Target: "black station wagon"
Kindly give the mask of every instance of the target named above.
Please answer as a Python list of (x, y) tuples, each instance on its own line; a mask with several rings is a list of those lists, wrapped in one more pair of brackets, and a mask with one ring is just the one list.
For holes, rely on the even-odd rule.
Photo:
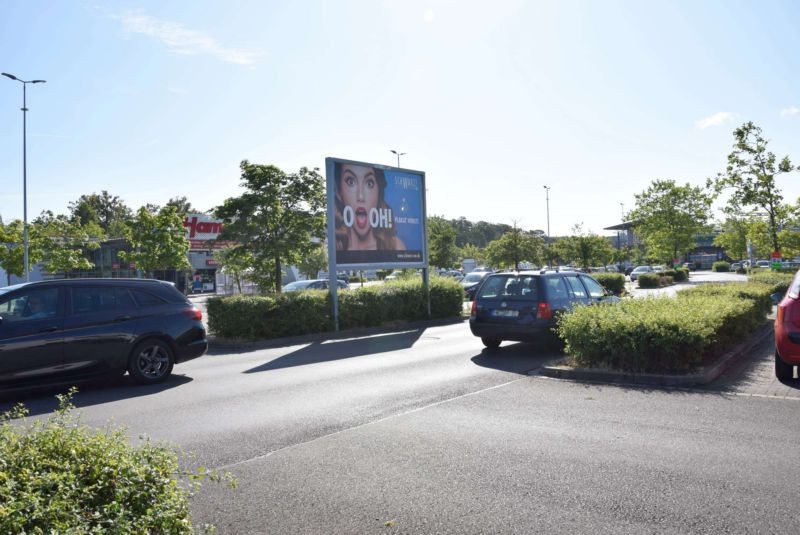
[(0, 391), (4, 389), (62, 383), (104, 375), (129, 373), (138, 383), (147, 384), (163, 381), (170, 375), (174, 364), (200, 356), (207, 350), (206, 332), (201, 320), (203, 315), (170, 283), (153, 280), (131, 279), (66, 279), (21, 284), (0, 289)]
[(611, 295), (591, 276), (576, 272), (543, 271), (539, 272), (508, 272), (489, 275), (482, 283), (473, 302), (470, 318), (470, 329), (474, 335), (479, 337), (487, 348), (497, 348), (503, 340), (518, 341), (535, 341), (549, 334), (556, 323), (556, 315), (571, 310), (574, 306), (594, 304), (605, 302), (618, 302), (619, 298)]

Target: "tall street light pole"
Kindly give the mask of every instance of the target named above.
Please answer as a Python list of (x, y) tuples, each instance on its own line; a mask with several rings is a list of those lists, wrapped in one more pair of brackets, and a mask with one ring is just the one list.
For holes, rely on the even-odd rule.
[(546, 242), (548, 245), (547, 249), (548, 255), (548, 262), (552, 269), (552, 257), (551, 250), (549, 246), (550, 238), (550, 234), (549, 201), (549, 193), (550, 187), (546, 185), (543, 186), (546, 191), (546, 202), (547, 224), (547, 238)]
[(28, 110), (26, 106), (26, 88), (27, 84), (45, 83), (45, 80), (36, 80), (24, 81), (9, 73), (0, 73), (4, 76), (12, 80), (17, 81), (23, 84), (23, 106), (20, 111), (23, 111), (23, 212), (24, 218), (23, 235), (24, 249), (23, 253), (24, 257), (24, 271), (25, 281), (29, 282), (29, 243), (27, 217), (27, 167), (26, 162), (27, 158), (26, 153), (26, 114)]
[(393, 149), (390, 149), (390, 152), (394, 153), (397, 157), (397, 167), (400, 168), (400, 156), (408, 154), (404, 152), (399, 152)]

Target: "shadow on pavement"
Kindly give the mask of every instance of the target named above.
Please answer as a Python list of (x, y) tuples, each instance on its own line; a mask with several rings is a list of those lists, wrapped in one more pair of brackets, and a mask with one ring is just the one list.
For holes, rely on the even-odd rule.
[[(128, 375), (77, 382), (78, 393), (74, 397), (72, 402), (77, 408), (95, 405), (154, 394), (184, 385), (192, 381), (191, 377), (173, 374), (165, 382), (153, 385), (139, 385)], [(66, 393), (72, 385), (67, 384), (58, 386), (40, 387), (0, 393), (0, 413), (10, 409), (18, 403), (22, 403), (29, 411), (29, 416), (33, 416), (53, 412), (59, 404), (54, 396)]]
[(345, 359), (367, 355), (391, 352), (410, 348), (423, 334), (426, 329), (416, 329), (408, 331), (375, 335), (353, 339), (330, 340), (312, 343), (300, 349), (245, 371), (244, 373), (255, 373), (291, 367)]
[(563, 357), (563, 353), (554, 348), (544, 344), (520, 343), (510, 343), (506, 342), (497, 349), (484, 348), (480, 354), (473, 357), (472, 362), (479, 366), (517, 374), (526, 375), (532, 370), (537, 369), (550, 360)]

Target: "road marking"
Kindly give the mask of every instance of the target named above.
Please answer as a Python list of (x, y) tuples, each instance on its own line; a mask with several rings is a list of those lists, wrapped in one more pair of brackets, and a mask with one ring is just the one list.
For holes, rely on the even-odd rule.
[(257, 456), (216, 467), (215, 470), (220, 471), (227, 470), (255, 461), (261, 460), (289, 449), (310, 444), (330, 437), (395, 418), (411, 414), (457, 400), (483, 393), (499, 388), (527, 379), (527, 375), (520, 378), (472, 392), (464, 394), (392, 415), (386, 416), (382, 418), (356, 425), (304, 441), (282, 447)]

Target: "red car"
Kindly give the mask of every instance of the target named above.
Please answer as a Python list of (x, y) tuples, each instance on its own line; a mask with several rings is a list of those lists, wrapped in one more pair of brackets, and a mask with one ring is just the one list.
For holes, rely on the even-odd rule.
[(780, 380), (789, 380), (793, 379), (794, 366), (800, 366), (800, 270), (793, 280), (786, 294), (778, 306), (776, 319), (774, 324), (775, 342), (775, 375)]

